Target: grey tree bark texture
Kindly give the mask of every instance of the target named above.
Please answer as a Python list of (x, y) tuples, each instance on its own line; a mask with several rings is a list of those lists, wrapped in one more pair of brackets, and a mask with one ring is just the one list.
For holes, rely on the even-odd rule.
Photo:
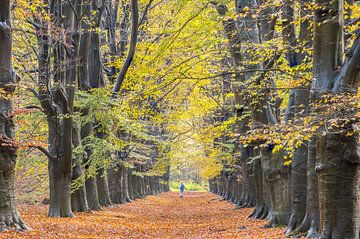
[[(356, 119), (353, 114), (349, 121), (341, 122), (341, 127), (328, 131), (324, 128), (308, 142), (306, 142), (294, 151), (294, 158), (292, 162), (291, 174), (282, 169), (280, 158), (264, 150), (251, 152), (252, 158), (253, 171), (245, 171), (246, 167), (241, 166), (242, 195), (248, 195), (249, 191), (248, 183), (251, 175), (255, 177), (254, 181), (256, 208), (251, 216), (258, 218), (264, 210), (260, 205), (264, 204), (269, 206), (267, 219), (272, 222), (268, 226), (281, 225), (288, 225), (286, 232), (291, 236), (301, 233), (311, 238), (333, 239), (344, 238), (359, 238), (360, 218), (360, 203), (358, 191), (359, 187), (359, 153), (357, 140), (358, 136), (354, 126)], [(288, 108), (286, 114), (286, 121), (292, 121), (302, 106), (308, 107), (310, 99), (313, 104), (318, 103), (326, 94), (339, 95), (346, 97), (356, 96), (359, 82), (360, 59), (360, 43), (359, 36), (353, 41), (353, 45), (344, 55), (344, 1), (314, 1), (318, 7), (315, 12), (315, 21), (313, 25), (314, 43), (314, 66), (312, 87), (310, 93), (308, 88), (291, 91)], [(283, 38), (288, 47), (287, 59), (291, 67), (301, 64), (305, 60), (305, 55), (296, 53), (293, 49), (298, 48), (297, 40), (311, 42), (311, 31), (309, 21), (304, 21), (300, 26), (300, 33), (297, 38), (294, 22), (294, 14), (291, 1), (284, 0), (283, 12)], [(231, 194), (230, 200), (233, 200), (235, 178), (222, 175), (209, 181), (211, 191), (223, 196)], [(237, 58), (233, 50), (246, 40), (235, 34), (232, 40), (229, 33), (231, 18), (223, 25), (230, 44), (230, 52), (235, 60), (241, 60), (241, 56)], [(258, 111), (253, 111), (252, 120), (256, 122), (269, 123), (278, 123), (269, 114)], [(253, 9), (256, 4), (249, 1), (236, 1), (237, 7)], [(263, 27), (268, 29), (268, 25), (261, 20), (258, 24), (260, 42), (266, 38), (261, 29)], [(223, 5), (217, 3), (216, 8), (221, 17), (225, 15), (227, 8)], [(247, 36), (256, 40), (253, 33), (256, 26), (245, 28), (250, 31)], [(302, 14), (306, 14), (306, 4), (311, 1), (303, 1)], [(240, 204), (247, 200), (240, 196)], [(311, 113), (322, 113), (313, 108)], [(351, 5), (355, 1), (346, 1)], [(263, 195), (259, 192), (263, 186)], [(261, 171), (259, 165), (259, 159), (261, 163)], [(249, 21), (241, 24), (250, 24)]]
[[(358, 191), (359, 187), (360, 166), (359, 147), (357, 142), (358, 136), (357, 132), (353, 130), (352, 122), (350, 121), (335, 130), (329, 132), (324, 129), (322, 133), (316, 137), (316, 172), (318, 176), (319, 203), (320, 219), (320, 239), (327, 239), (340, 238), (349, 239), (358, 239), (360, 231), (360, 207)], [(351, 54), (347, 54), (347, 59), (342, 63), (342, 58), (344, 51), (342, 46), (343, 38), (343, 30), (344, 12), (343, 14), (344, 1), (340, 0), (331, 2), (318, 0), (314, 3), (325, 7), (315, 10), (314, 37), (314, 68), (313, 73), (314, 77), (311, 92), (311, 98), (312, 102), (317, 102), (325, 93), (338, 94), (344, 93), (356, 95), (359, 81), (358, 77), (360, 68), (360, 38), (357, 37), (351, 49)], [(350, 131), (351, 135), (347, 135)]]
[[(307, 182), (306, 178), (308, 150), (307, 142), (303, 142), (302, 145), (295, 149), (293, 153), (294, 156), (292, 160), (291, 169), (291, 197), (292, 209), (288, 226), (286, 230), (286, 234), (289, 234), (293, 232), (298, 232), (298, 228), (302, 225), (306, 212), (306, 206), (307, 202), (306, 198), (307, 190)], [(287, 59), (290, 67), (295, 67), (303, 63), (306, 55), (304, 48), (311, 45), (310, 23), (308, 18), (306, 18), (306, 14), (310, 14), (306, 4), (309, 4), (309, 1), (302, 2), (302, 16), (304, 19), (300, 25), (300, 32), (298, 37), (296, 36), (296, 32), (294, 4), (292, 1), (284, 0), (284, 7), (282, 24), (283, 28), (283, 37), (287, 44)], [(310, 87), (304, 86), (303, 89), (293, 89), (290, 93), (288, 107), (286, 111), (285, 120), (287, 123), (294, 120), (294, 116), (304, 110), (308, 111)], [(295, 49), (299, 49), (299, 42), (306, 46), (296, 54)], [(304, 227), (300, 230), (306, 230)]]
[[(13, 104), (12, 99), (1, 97), (0, 102), (0, 134), (1, 138), (0, 157), (0, 188), (1, 192), (0, 199), (0, 232), (14, 227), (18, 230), (24, 230), (28, 229), (20, 217), (16, 207), (15, 190), (15, 171), (17, 152), (14, 140), (15, 134), (15, 126), (11, 115), (13, 108)], [(6, 94), (10, 96), (15, 92), (16, 74), (14, 71), (12, 63), (12, 36), (11, 21), (10, 0), (0, 0), (0, 57), (0, 80), (1, 88)]]
[[(71, 60), (71, 55), (66, 53), (64, 44), (65, 38), (73, 40), (73, 36), (69, 30), (66, 35), (59, 38), (57, 44), (53, 45), (54, 68), (55, 72), (53, 76), (54, 85), (49, 93), (49, 77), (48, 70), (50, 65), (49, 54), (49, 40), (45, 38), (39, 38), (42, 51), (42, 56), (39, 60), (39, 69), (43, 69), (39, 75), (39, 98), (42, 106), (47, 116), (49, 131), (48, 135), (49, 153), (50, 156), (48, 165), (49, 169), (50, 201), (49, 216), (54, 217), (72, 217), (71, 202), (72, 155), (72, 140), (67, 140), (72, 138), (73, 123), (71, 115), (73, 111), (72, 105), (74, 94), (73, 84), (68, 84), (75, 79), (75, 70), (66, 63), (66, 60)], [(69, 28), (73, 29), (73, 11), (69, 11), (59, 2), (53, 2), (49, 10), (56, 20), (62, 19), (65, 13), (68, 19), (64, 24), (68, 24)], [(65, 117), (58, 117), (61, 113)], [(74, 46), (72, 41), (71, 45)]]

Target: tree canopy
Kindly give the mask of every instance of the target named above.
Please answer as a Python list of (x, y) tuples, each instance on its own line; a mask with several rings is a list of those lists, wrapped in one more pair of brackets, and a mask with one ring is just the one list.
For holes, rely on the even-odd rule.
[(0, 0), (0, 113), (1, 145), (0, 159), (8, 163), (0, 164), (0, 171), (9, 172), (8, 176), (0, 179), (0, 189), (8, 195), (0, 198), (0, 204), (9, 204), (0, 214), (0, 231), (11, 228), (26, 229), (13, 203), (15, 194), (21, 199), (32, 191), (49, 198), (49, 217), (73, 217), (73, 212), (97, 210), (115, 203), (124, 203), (152, 194), (168, 191), (172, 175), (191, 174), (208, 182), (210, 190), (233, 202), (239, 207), (254, 207), (252, 218), (267, 219), (269, 227), (284, 225), (288, 236), (301, 235), (322, 239), (360, 238), (360, 203), (359, 114), (360, 38), (360, 3), (352, 0), (213, 0)]

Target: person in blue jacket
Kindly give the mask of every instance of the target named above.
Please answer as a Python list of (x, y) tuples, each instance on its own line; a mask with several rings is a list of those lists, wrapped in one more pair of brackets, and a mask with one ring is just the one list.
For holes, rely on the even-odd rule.
[(181, 181), (180, 186), (180, 197), (181, 199), (184, 195), (185, 186), (184, 185)]

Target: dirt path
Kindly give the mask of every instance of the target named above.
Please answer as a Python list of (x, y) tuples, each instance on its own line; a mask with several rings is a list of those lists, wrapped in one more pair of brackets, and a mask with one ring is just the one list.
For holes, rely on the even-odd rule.
[(265, 222), (246, 218), (251, 213), (251, 209), (233, 210), (235, 206), (225, 201), (220, 201), (217, 196), (209, 193), (187, 193), (184, 198), (180, 199), (176, 193), (168, 193), (155, 196), (150, 196), (145, 199), (137, 200), (133, 203), (106, 208), (102, 211), (89, 213), (76, 213), (76, 217), (68, 219), (46, 217), (47, 208), (43, 206), (21, 206), (20, 209), (23, 218), (32, 229), (31, 231), (18, 233), (14, 232), (10, 232), (0, 233), (0, 238), (20, 238), (24, 239), (29, 238), (44, 238), (48, 239), (55, 238), (59, 238), (63, 239), (70, 238), (102, 238), (106, 239), (125, 238), (202, 238), (206, 239), (215, 238), (232, 238), (263, 239), (268, 238), (274, 239), (285, 238), (282, 233), (283, 229), (279, 228), (273, 229), (264, 229), (260, 228)]

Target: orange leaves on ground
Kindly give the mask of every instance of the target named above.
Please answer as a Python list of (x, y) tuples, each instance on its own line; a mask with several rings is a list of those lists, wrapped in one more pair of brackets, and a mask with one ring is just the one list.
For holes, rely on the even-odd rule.
[(133, 203), (106, 208), (102, 211), (87, 213), (76, 213), (76, 218), (50, 218), (46, 216), (48, 209), (44, 206), (21, 206), (20, 210), (23, 218), (33, 230), (26, 232), (5, 232), (0, 234), (0, 238), (20, 238), (24, 239), (33, 238), (59, 239), (74, 238), (110, 239), (121, 238), (208, 238), (225, 238), (262, 239), (281, 239), (285, 237), (283, 228), (261, 228), (265, 223), (264, 221), (249, 219), (248, 216), (253, 209), (246, 209), (234, 210), (234, 205), (224, 201), (220, 201), (218, 197), (208, 193), (197, 193), (187, 192), (184, 198), (180, 199), (177, 193), (168, 193), (137, 200)]

